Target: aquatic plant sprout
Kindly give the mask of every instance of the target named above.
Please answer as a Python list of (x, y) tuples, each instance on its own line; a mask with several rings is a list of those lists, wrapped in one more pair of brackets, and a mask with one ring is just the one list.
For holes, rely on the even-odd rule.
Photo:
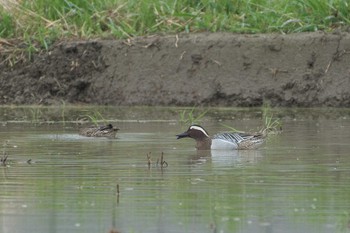
[(197, 108), (193, 107), (189, 110), (187, 109), (180, 111), (179, 115), (180, 119), (180, 123), (187, 125), (192, 124), (199, 124), (203, 117), (207, 114), (208, 110), (206, 110), (202, 112), (197, 115), (194, 113), (196, 109)]

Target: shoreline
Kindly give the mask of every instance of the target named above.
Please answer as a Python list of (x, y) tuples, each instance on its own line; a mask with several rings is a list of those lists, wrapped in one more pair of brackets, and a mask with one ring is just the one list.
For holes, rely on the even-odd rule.
[(33, 55), (33, 61), (7, 68), (2, 62), (0, 74), (0, 104), (31, 105), (31, 104), (54, 105), (59, 103), (128, 106), (140, 105), (155, 106), (204, 106), (245, 107), (260, 106), (267, 103), (274, 107), (350, 107), (350, 39), (350, 34), (346, 33), (331, 34), (317, 32), (284, 35), (278, 34), (257, 34), (203, 33), (140, 37), (130, 40), (94, 40), (61, 42), (47, 52)]

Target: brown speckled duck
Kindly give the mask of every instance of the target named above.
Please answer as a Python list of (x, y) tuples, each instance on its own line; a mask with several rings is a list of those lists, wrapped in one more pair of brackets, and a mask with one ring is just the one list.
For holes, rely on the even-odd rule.
[(115, 138), (116, 136), (116, 134), (119, 129), (112, 126), (114, 125), (111, 124), (106, 124), (108, 125), (98, 126), (93, 126), (86, 128), (80, 130), (79, 134), (83, 136), (90, 137), (100, 137)]

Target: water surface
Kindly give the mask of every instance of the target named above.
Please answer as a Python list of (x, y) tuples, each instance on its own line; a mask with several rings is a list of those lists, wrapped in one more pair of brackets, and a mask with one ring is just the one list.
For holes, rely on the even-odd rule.
[[(272, 137), (262, 149), (253, 151), (215, 151), (197, 152), (191, 139), (176, 140), (175, 134), (183, 132), (187, 126), (179, 123), (178, 109), (129, 108), (125, 109), (105, 108), (99, 110), (106, 119), (121, 129), (117, 139), (95, 138), (85, 138), (77, 134), (81, 118), (93, 110), (80, 107), (66, 110), (32, 109), (1, 109), (2, 113), (0, 137), (1, 152), (8, 155), (7, 165), (0, 167), (0, 233), (45, 232), (109, 232), (112, 228), (122, 232), (313, 232), (349, 232), (350, 210), (350, 114), (348, 110), (276, 110), (283, 123), (283, 133)], [(221, 123), (230, 124), (241, 130), (256, 129), (262, 122), (260, 109), (211, 109), (201, 123), (212, 133), (226, 130)], [(162, 153), (168, 166), (162, 168), (157, 161)], [(151, 167), (147, 167), (147, 153), (151, 155)]]

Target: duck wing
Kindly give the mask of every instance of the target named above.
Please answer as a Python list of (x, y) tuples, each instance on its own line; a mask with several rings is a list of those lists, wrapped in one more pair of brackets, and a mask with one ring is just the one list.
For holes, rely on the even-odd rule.
[(217, 134), (213, 136), (213, 139), (220, 139), (225, 141), (232, 142), (236, 144), (244, 140), (245, 140), (246, 136), (242, 135), (239, 133), (219, 133), (221, 134)]
[(113, 129), (113, 126), (110, 124), (106, 125), (103, 125), (98, 128), (98, 130), (103, 131), (104, 130)]
[(238, 143), (239, 143), (246, 140), (252, 140), (263, 139), (263, 134), (257, 133), (256, 134), (246, 133), (241, 132), (237, 133), (231, 133), (225, 132), (227, 133), (222, 133), (214, 135), (213, 138), (214, 139), (219, 139), (231, 142)]

